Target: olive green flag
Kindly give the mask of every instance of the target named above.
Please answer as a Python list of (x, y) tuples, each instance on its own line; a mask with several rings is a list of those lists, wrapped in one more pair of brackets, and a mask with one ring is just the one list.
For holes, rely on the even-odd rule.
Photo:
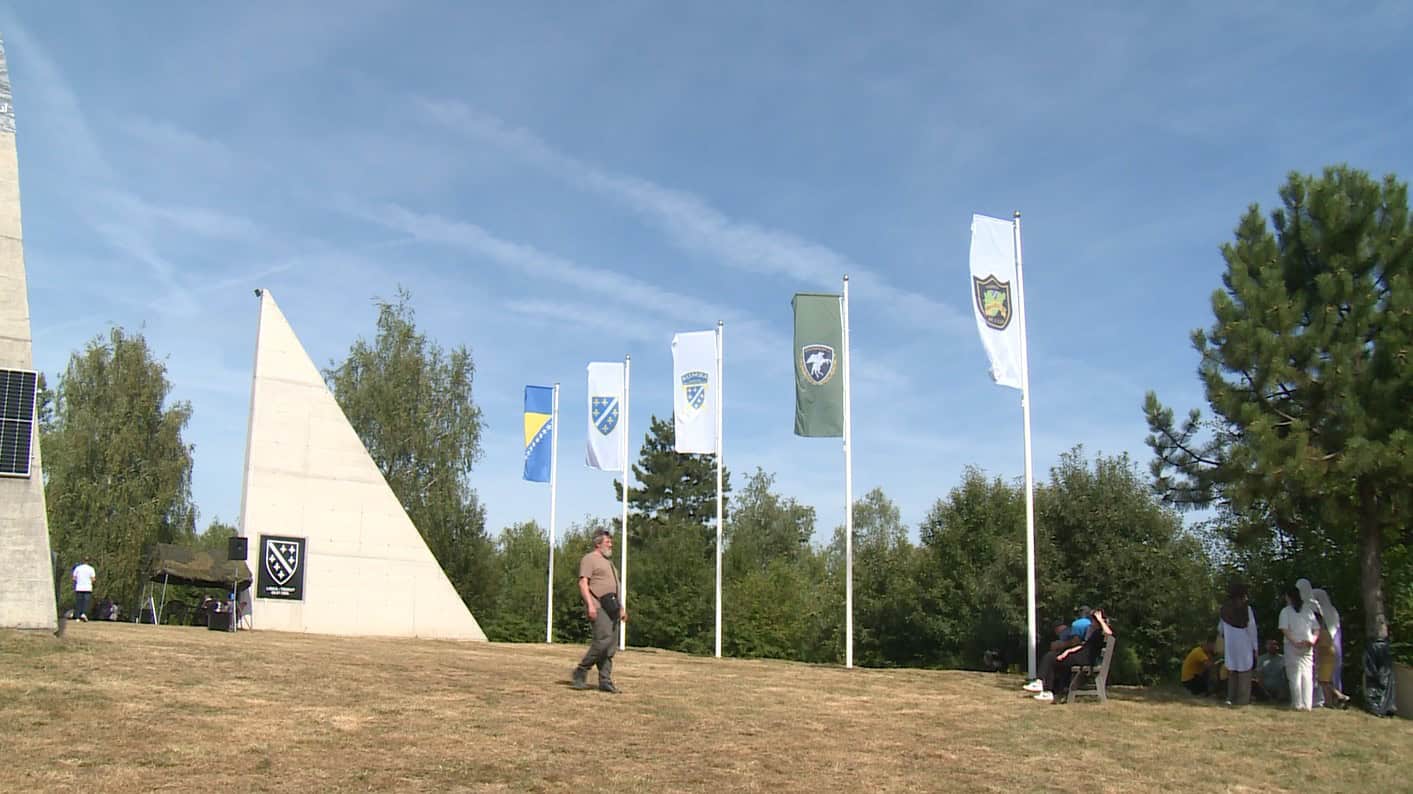
[(842, 367), (847, 366), (843, 345), (842, 312), (841, 295), (835, 294), (797, 293), (792, 300), (794, 311), (794, 363), (796, 382), (795, 435), (810, 437), (842, 437), (844, 428), (844, 381)]

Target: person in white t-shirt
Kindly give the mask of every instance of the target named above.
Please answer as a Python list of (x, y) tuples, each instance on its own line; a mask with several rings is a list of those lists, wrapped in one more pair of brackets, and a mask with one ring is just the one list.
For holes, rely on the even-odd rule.
[(74, 617), (83, 622), (88, 622), (88, 613), (92, 602), (93, 586), (96, 579), (96, 572), (85, 556), (72, 572), (76, 602)]
[(1313, 652), (1319, 629), (1314, 604), (1303, 599), (1299, 590), (1293, 586), (1286, 591), (1287, 605), (1280, 613), (1278, 626), (1285, 638), (1284, 647), (1284, 657), (1287, 676), (1290, 686), (1291, 704), (1293, 709), (1309, 711), (1313, 709)]

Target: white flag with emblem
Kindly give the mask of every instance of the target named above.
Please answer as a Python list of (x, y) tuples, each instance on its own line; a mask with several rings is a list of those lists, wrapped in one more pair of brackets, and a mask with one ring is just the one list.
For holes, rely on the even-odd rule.
[(971, 296), (978, 329), (990, 362), (990, 374), (998, 385), (1022, 389), (1022, 350), (1023, 307), (1017, 290), (1015, 236), (1015, 227), (1012, 222), (981, 215), (973, 215), (970, 252)]
[(672, 340), (675, 448), (678, 453), (717, 454), (716, 417), (718, 396), (717, 371), (717, 335), (715, 330), (675, 334)]
[(589, 467), (605, 471), (623, 471), (622, 417), (624, 400), (624, 380), (625, 368), (623, 362), (593, 362), (588, 365), (588, 424), (587, 463)]

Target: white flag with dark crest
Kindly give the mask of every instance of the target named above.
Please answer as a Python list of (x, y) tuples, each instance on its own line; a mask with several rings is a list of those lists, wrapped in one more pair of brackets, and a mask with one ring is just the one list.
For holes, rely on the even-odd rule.
[(717, 368), (717, 335), (715, 330), (675, 334), (672, 340), (675, 449), (678, 453), (717, 454), (716, 419), (718, 397)]
[(1022, 366), (1021, 351), (1024, 307), (1020, 303), (1016, 281), (1014, 226), (1012, 222), (981, 215), (973, 215), (970, 252), (971, 296), (979, 333), (990, 362), (990, 373), (996, 384), (1022, 389)]

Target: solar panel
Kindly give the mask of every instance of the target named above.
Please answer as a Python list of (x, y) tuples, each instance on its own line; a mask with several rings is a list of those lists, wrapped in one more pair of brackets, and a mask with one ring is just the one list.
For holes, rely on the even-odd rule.
[(19, 477), (29, 477), (31, 472), (31, 448), (34, 432), (37, 375), (35, 371), (0, 369), (0, 476)]

